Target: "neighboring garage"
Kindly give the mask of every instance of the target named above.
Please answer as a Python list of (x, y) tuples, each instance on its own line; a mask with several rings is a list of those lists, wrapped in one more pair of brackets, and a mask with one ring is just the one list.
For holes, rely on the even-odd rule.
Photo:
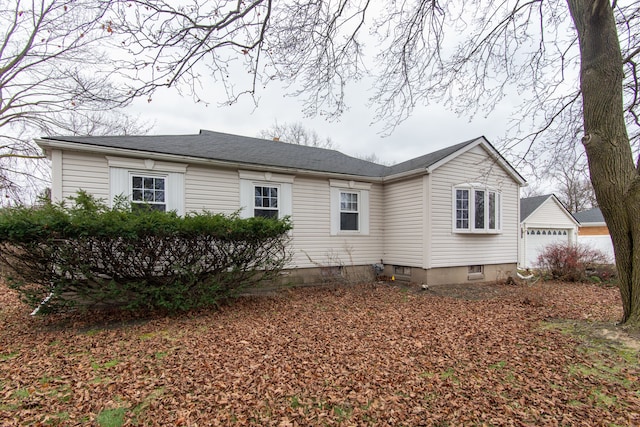
[(520, 268), (535, 268), (538, 257), (545, 247), (553, 243), (575, 243), (578, 235), (578, 222), (557, 198), (554, 194), (545, 195), (520, 199), (520, 239), (518, 263)]

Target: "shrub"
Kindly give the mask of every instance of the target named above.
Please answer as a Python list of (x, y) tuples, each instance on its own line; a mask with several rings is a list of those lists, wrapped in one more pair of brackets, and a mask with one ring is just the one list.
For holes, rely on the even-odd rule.
[(538, 256), (537, 263), (537, 267), (544, 273), (550, 275), (553, 279), (576, 282), (588, 280), (588, 271), (602, 268), (602, 266), (609, 264), (607, 256), (599, 250), (593, 249), (585, 245), (564, 243), (554, 243), (545, 247), (542, 253)]
[(132, 209), (126, 201), (120, 199), (112, 209), (84, 192), (71, 199), (73, 205), (48, 203), (40, 207), (17, 207), (0, 210), (0, 258), (8, 269), (8, 285), (19, 291), (23, 301), (36, 307), (46, 298), (46, 304), (41, 304), (41, 311), (61, 311), (75, 306), (116, 305), (130, 309), (145, 308), (161, 308), (173, 311), (217, 304), (220, 300), (233, 297), (246, 286), (273, 279), (290, 259), (288, 249), (290, 221), (261, 218), (240, 219), (237, 214), (231, 215), (214, 214), (209, 212), (192, 213), (180, 218), (175, 212), (162, 212), (150, 209)]

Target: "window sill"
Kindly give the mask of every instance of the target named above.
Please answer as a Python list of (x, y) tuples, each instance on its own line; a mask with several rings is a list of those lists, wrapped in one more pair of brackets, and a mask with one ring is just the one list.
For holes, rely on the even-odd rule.
[(502, 230), (468, 230), (456, 229), (453, 233), (460, 234), (465, 234), (484, 235), (493, 235), (502, 234)]
[(344, 230), (340, 230), (334, 235), (345, 235), (350, 236), (369, 235), (359, 231), (355, 230), (351, 231)]

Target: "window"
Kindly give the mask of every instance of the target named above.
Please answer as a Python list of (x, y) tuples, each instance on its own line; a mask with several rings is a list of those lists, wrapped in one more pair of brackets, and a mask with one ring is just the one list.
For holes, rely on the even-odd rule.
[(475, 215), (474, 226), (477, 229), (485, 229), (485, 191), (479, 190), (475, 190), (474, 199), (475, 203), (474, 214)]
[(483, 265), (472, 265), (468, 266), (468, 280), (474, 280), (483, 279), (484, 277), (484, 270)]
[(454, 193), (455, 197), (454, 214), (454, 227), (457, 232), (477, 232), (492, 233), (499, 232), (501, 227), (500, 220), (501, 210), (500, 193), (495, 191), (484, 188), (455, 188)]
[(330, 227), (331, 235), (342, 235), (359, 236), (369, 235), (369, 223), (370, 219), (369, 204), (370, 191), (372, 187), (372, 183), (331, 179), (329, 180), (330, 198)]
[(394, 266), (394, 275), (403, 276), (411, 276), (411, 267), (403, 266), (396, 266), (398, 265)]
[(240, 181), (239, 191), (240, 214), (241, 218), (260, 217), (279, 219), (292, 215), (292, 191), (294, 179), (293, 175), (278, 174), (269, 172), (249, 171), (240, 170), (238, 173)]
[(340, 194), (340, 231), (359, 231), (359, 222), (358, 193), (341, 191)]
[(185, 215), (185, 176), (187, 165), (183, 164), (157, 161), (150, 159), (133, 159), (107, 156), (109, 168), (109, 182), (110, 202), (112, 207), (119, 197), (124, 197), (129, 200), (134, 209), (146, 208), (164, 211), (173, 211), (180, 215)]
[(498, 222), (497, 221), (497, 200), (498, 196), (496, 192), (489, 192), (488, 200), (489, 202), (488, 213), (489, 211), (489, 229), (493, 230), (497, 229)]
[(469, 229), (469, 190), (462, 190), (458, 189), (456, 192), (456, 229)]
[(254, 188), (254, 216), (258, 217), (273, 218), (279, 218), (278, 187), (268, 186), (260, 186), (256, 185)]
[(154, 210), (166, 211), (166, 202), (165, 177), (149, 176), (131, 175), (131, 196), (132, 208), (137, 209), (135, 208), (147, 207)]

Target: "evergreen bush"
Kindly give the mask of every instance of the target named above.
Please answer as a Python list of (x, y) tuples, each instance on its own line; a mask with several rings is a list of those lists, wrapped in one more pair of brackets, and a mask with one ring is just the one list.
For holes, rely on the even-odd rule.
[(245, 287), (274, 279), (290, 259), (288, 247), (291, 224), (288, 218), (278, 220), (258, 217), (242, 219), (236, 214), (226, 215), (207, 212), (191, 213), (181, 218), (174, 212), (165, 212), (149, 209), (133, 209), (125, 199), (118, 199), (112, 208), (81, 190), (75, 197), (70, 198), (72, 203), (47, 203), (38, 207), (13, 207), (0, 210), (0, 256), (9, 286), (18, 291), (24, 301), (44, 312), (67, 310), (79, 306), (116, 306), (128, 309), (159, 308), (174, 311), (214, 305), (234, 296)]

